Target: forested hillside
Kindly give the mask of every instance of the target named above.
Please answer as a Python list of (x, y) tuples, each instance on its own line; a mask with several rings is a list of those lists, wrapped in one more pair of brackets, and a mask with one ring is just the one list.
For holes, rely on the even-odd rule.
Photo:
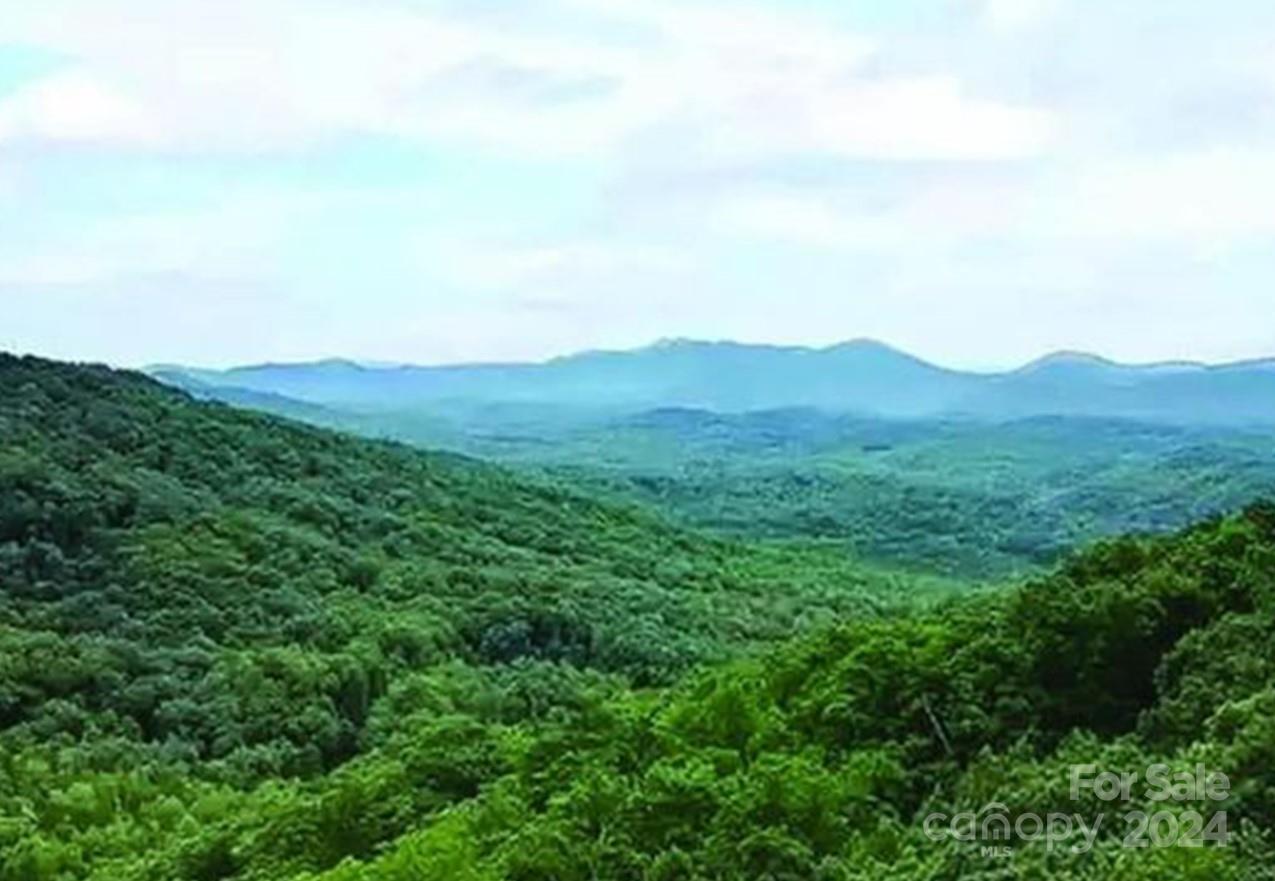
[[(600, 503), (469, 460), (363, 441), (191, 399), (136, 375), (3, 357), (0, 377), (0, 881), (418, 881), (724, 881), (736, 879), (1259, 879), (1275, 861), (1275, 510), (1264, 504), (1171, 537), (1117, 539), (1070, 558), (1051, 574), (1001, 591), (953, 592), (946, 583), (876, 573), (816, 548), (727, 542), (668, 526), (638, 509)], [(1229, 774), (1228, 845), (1123, 847), (1129, 827), (1112, 815), (1087, 851), (1014, 840), (1010, 856), (986, 856), (975, 842), (927, 835), (930, 814), (1113, 811), (1110, 804), (1068, 798), (1069, 765), (1138, 772), (1154, 761)], [(1132, 802), (1117, 809), (1171, 813), (1175, 823), (1198, 804)]]
[(571, 432), (550, 443), (489, 436), (472, 441), (468, 449), (505, 461), (539, 465), (589, 491), (648, 504), (678, 522), (731, 535), (759, 538), (813, 538), (837, 543), (859, 556), (900, 567), (972, 578), (1002, 577), (1051, 565), (1071, 550), (1099, 539), (1130, 533), (1166, 533), (1275, 493), (1275, 448), (1267, 431), (1155, 425), (1117, 420), (1044, 418), (998, 423), (875, 420), (805, 411), (761, 412), (732, 416), (694, 411), (660, 411)]
[[(1055, 573), (1009, 592), (889, 620), (849, 623), (770, 654), (699, 675), (665, 694), (631, 694), (522, 745), (514, 770), (475, 799), (396, 843), (382, 856), (299, 878), (344, 881), (420, 878), (615, 879), (1066, 879), (1252, 881), (1271, 877), (1275, 856), (1275, 564), (1275, 508), (1260, 505), (1237, 517), (1200, 526), (1172, 539), (1112, 541), (1072, 560)], [(1227, 775), (1229, 786), (1219, 801), (1204, 801), (1203, 787), (1164, 799), (1145, 784), (1160, 766), (1173, 775)], [(1077, 766), (1134, 778), (1127, 800), (1110, 801), (1088, 790), (1072, 798), (1070, 777)], [(1022, 817), (1082, 817), (1093, 834), (1048, 839)], [(1014, 833), (998, 839), (997, 817)], [(280, 862), (278, 878), (300, 863)]]
[[(999, 578), (1050, 566), (1071, 549), (1101, 538), (1133, 532), (1166, 533), (1275, 493), (1275, 448), (1266, 429), (1056, 416), (1004, 421), (875, 418), (810, 409), (785, 409), (733, 414), (675, 407), (627, 415), (592, 413), (541, 405), (468, 406), (458, 402), (440, 402), (418, 410), (340, 410), (258, 392), (195, 385), (196, 394), (365, 435), (454, 450), (524, 469), (544, 470), (587, 493), (651, 506), (675, 522), (741, 538), (816, 539), (885, 565), (964, 578)], [(1067, 365), (1044, 365), (1036, 369), (1044, 376)]]
[[(29, 838), (29, 788), (47, 770), (53, 782), (93, 768), (127, 775), (178, 774), (243, 788), (274, 778), (314, 777), (337, 767), (392, 732), (395, 714), (463, 702), (472, 715), (515, 720), (553, 714), (596, 688), (664, 683), (689, 668), (844, 616), (874, 613), (948, 585), (877, 573), (816, 549), (747, 547), (676, 530), (635, 509), (599, 504), (548, 483), (531, 483), (475, 461), (348, 438), (188, 398), (141, 376), (0, 355), (0, 732), (8, 797), (0, 846), (26, 843), (1, 861), (7, 878), (53, 877), (80, 857), (41, 855), (40, 837)], [(66, 810), (88, 810), (77, 794)]]

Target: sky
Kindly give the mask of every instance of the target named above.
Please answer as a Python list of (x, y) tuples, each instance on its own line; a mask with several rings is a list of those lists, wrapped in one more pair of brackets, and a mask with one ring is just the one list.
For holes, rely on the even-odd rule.
[(0, 5), (0, 349), (127, 365), (173, 362), (213, 366), (334, 356), (415, 363), (537, 359), (588, 348), (629, 348), (669, 336), (815, 345), (871, 336), (952, 367), (1006, 367), (1056, 349), (1081, 349), (1129, 361), (1188, 358), (1216, 361), (1275, 355), (1275, 7), (1267, 0), (713, 0), (44, 0)]

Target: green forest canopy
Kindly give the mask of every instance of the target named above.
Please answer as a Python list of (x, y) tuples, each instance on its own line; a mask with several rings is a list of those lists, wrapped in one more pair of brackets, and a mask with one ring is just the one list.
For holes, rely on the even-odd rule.
[[(353, 439), (192, 400), (135, 375), (0, 356), (0, 880), (60, 879), (555, 879), (1253, 878), (1275, 855), (1267, 832), (1275, 818), (1275, 508), (1261, 505), (1165, 539), (1115, 539), (1070, 559), (1050, 574), (1002, 591), (954, 592), (952, 584), (873, 571), (821, 548), (727, 542), (668, 526), (638, 509), (606, 504), (468, 460)], [(1231, 847), (1124, 849), (1115, 824), (1086, 855), (1022, 846), (1010, 862), (988, 861), (964, 842), (928, 840), (918, 818), (1003, 802), (1012, 813), (1066, 807), (1067, 766), (1081, 761), (1129, 770), (1156, 761), (1208, 765), (1231, 775)]]
[[(1131, 532), (1168, 533), (1275, 493), (1275, 460), (1268, 427), (1240, 425), (1246, 409), (1222, 387), (1210, 397), (1234, 408), (1232, 425), (1195, 420), (1187, 407), (1176, 422), (1070, 415), (1037, 415), (1026, 418), (889, 418), (801, 407), (734, 413), (677, 407), (635, 412), (612, 408), (575, 408), (536, 402), (478, 404), (455, 399), (395, 406), (307, 403), (272, 393), (201, 382), (171, 369), (155, 374), (205, 397), (355, 433), (468, 454), (530, 472), (544, 471), (590, 496), (643, 504), (680, 524), (750, 539), (818, 539), (888, 566), (964, 578), (1003, 578), (1049, 567), (1078, 545)], [(300, 393), (284, 380), (309, 376), (398, 377), (399, 372), (368, 370), (349, 364), (249, 369), (247, 374)], [(336, 395), (339, 391), (319, 382), (313, 395)], [(220, 380), (237, 381), (244, 373), (233, 372)]]

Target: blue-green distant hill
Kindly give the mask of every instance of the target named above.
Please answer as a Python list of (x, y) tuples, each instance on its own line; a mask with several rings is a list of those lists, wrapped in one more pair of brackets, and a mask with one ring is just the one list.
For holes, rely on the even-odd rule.
[(217, 389), (216, 396), (255, 394), (280, 395), (301, 403), (365, 412), (521, 405), (618, 412), (675, 407), (734, 412), (800, 407), (891, 418), (947, 417), (1001, 420), (1040, 416), (1084, 416), (1188, 424), (1275, 424), (1275, 360), (1216, 365), (1185, 363), (1126, 365), (1079, 353), (1055, 353), (1014, 371), (998, 373), (961, 372), (937, 366), (878, 342), (864, 339), (821, 348), (674, 340), (631, 351), (581, 353), (540, 363), (372, 367), (341, 360), (294, 364), (270, 364), (213, 371), (174, 366), (152, 368), (151, 374), (176, 385)]

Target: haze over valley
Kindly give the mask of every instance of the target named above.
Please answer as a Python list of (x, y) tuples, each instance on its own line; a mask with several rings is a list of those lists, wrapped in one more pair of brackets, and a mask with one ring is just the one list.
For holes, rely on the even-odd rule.
[(1275, 419), (1275, 363), (1124, 365), (1081, 353), (1056, 353), (1002, 373), (971, 373), (942, 368), (877, 342), (862, 340), (820, 349), (675, 340), (628, 352), (591, 352), (536, 364), (373, 367), (343, 360), (254, 366), (215, 371), (169, 366), (150, 369), (152, 375), (194, 394), (351, 432), (455, 451), (551, 475), (586, 491), (654, 507), (676, 521), (729, 535), (788, 540), (817, 539), (874, 562), (945, 575), (985, 578), (1033, 570), (1102, 535), (1173, 530), (1275, 491), (1270, 431)]

